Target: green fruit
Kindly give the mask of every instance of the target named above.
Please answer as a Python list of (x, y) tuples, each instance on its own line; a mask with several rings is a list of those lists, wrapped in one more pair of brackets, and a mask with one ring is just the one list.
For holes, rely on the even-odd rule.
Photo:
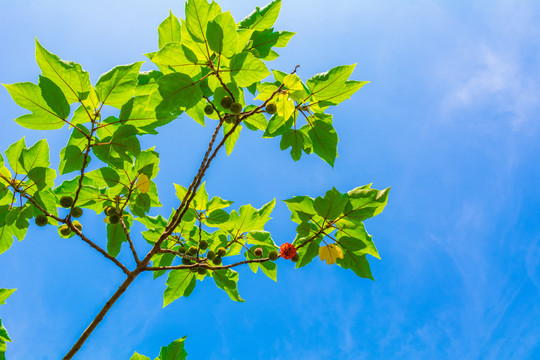
[(74, 221), (73, 224), (75, 227), (76, 228), (80, 231), (82, 231), (82, 227), (83, 228), (82, 224), (77, 221)]
[(83, 210), (79, 207), (74, 207), (71, 211), (70, 213), (72, 217), (77, 218), (81, 217), (83, 213)]
[(229, 109), (233, 103), (232, 97), (226, 96), (222, 98), (220, 102), (221, 106), (225, 109)]
[(109, 216), (109, 223), (113, 225), (118, 224), (120, 221), (120, 217), (116, 214)]
[(70, 196), (62, 196), (60, 200), (60, 205), (65, 208), (68, 208), (72, 206), (73, 204), (73, 198)]
[(196, 254), (197, 252), (197, 247), (193, 246), (192, 246), (187, 250), (187, 254), (189, 255), (193, 255), (192, 256)]
[(232, 114), (238, 114), (242, 111), (242, 107), (243, 108), (241, 104), (236, 102), (233, 102), (230, 106), (230, 110)]
[(178, 250), (178, 252), (182, 253), (180, 254), (184, 254), (186, 253), (186, 249), (184, 247), (180, 247)]
[(277, 105), (276, 107), (275, 103), (268, 103), (265, 108), (265, 111), (269, 114), (271, 115), (276, 113), (277, 109)]
[(48, 224), (48, 221), (47, 216), (43, 215), (38, 215), (37, 217), (36, 215), (35, 221), (36, 225), (42, 227)]
[(191, 265), (192, 263), (192, 261), (186, 257), (182, 257), (182, 264), (185, 265)]
[(197, 271), (199, 275), (206, 275), (207, 270), (204, 268), (200, 267), (196, 269), (198, 270)]
[(205, 240), (201, 240), (199, 243), (199, 248), (202, 250), (206, 250), (208, 247), (208, 242)]
[(111, 216), (116, 215), (116, 208), (112, 206), (107, 206), (105, 209), (105, 213), (107, 216)]
[(215, 252), (211, 250), (209, 251), (208, 251), (207, 255), (207, 259), (209, 260), (213, 260), (216, 256)]
[(299, 261), (299, 257), (298, 253), (296, 254), (295, 254), (291, 260), (296, 263), (297, 262)]
[(221, 247), (217, 249), (217, 255), (220, 257), (222, 257), (226, 255), (227, 251), (224, 247)]
[(69, 236), (71, 233), (71, 229), (66, 225), (64, 225), (60, 227), (60, 231), (61, 235), (65, 236)]
[(214, 109), (212, 105), (208, 104), (207, 104), (204, 109), (205, 114), (208, 115), (212, 115), (214, 111)]
[(277, 251), (271, 251), (268, 256), (271, 261), (273, 261), (277, 260), (278, 256), (278, 255)]
[(212, 262), (214, 265), (218, 265), (218, 266), (222, 264), (222, 260), (220, 256), (216, 256), (212, 261)]
[(263, 253), (263, 249), (261, 248), (256, 248), (254, 251), (254, 255), (258, 257), (262, 257)]

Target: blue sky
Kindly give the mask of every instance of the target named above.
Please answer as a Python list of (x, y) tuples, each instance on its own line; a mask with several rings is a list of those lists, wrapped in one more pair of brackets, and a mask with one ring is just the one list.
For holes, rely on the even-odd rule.
[[(243, 133), (232, 156), (219, 155), (206, 180), (209, 194), (258, 207), (273, 198), (282, 199), (304, 194), (318, 196), (334, 185), (343, 192), (371, 181), (377, 189), (392, 186), (388, 207), (381, 215), (366, 222), (366, 228), (373, 236), (383, 260), (369, 259), (376, 282), (357, 278), (352, 272), (314, 260), (309, 267), (295, 270), (290, 262), (280, 261), (277, 283), (246, 268), (240, 270), (239, 290), (246, 303), (234, 303), (208, 280), (198, 284), (193, 294), (161, 309), (165, 278), (153, 281), (149, 274), (138, 279), (121, 299), (86, 344), (77, 359), (128, 359), (134, 351), (156, 357), (160, 347), (187, 334), (188, 359), (540, 359), (540, 199), (538, 155), (540, 151), (540, 3), (533, 1), (309, 1), (285, 1), (275, 28), (298, 33), (269, 67), (289, 71), (298, 63), (302, 79), (342, 64), (358, 63), (352, 78), (372, 82), (332, 112), (340, 140), (335, 168), (312, 156), (294, 163), (275, 139), (261, 139), (261, 133)], [(0, 309), (0, 315), (14, 342), (8, 345), (7, 359), (60, 359), (123, 279), (122, 273), (80, 241), (56, 238), (55, 229), (31, 229), (23, 242), (17, 243), (0, 257), (0, 287), (20, 289)], [(82, 64), (94, 80), (115, 65), (144, 60), (142, 54), (157, 48), (157, 26), (171, 11), (183, 17), (183, 1), (153, 1), (29, 1), (0, 0), (0, 83), (37, 81), (39, 71), (34, 59), (34, 36), (53, 53)], [(202, 156), (212, 127), (203, 128), (183, 115), (155, 137), (142, 137), (142, 147), (156, 146), (162, 165), (157, 181), (164, 212), (176, 204), (172, 182), (188, 185)], [(3, 130), (0, 134), (1, 152), (24, 135), (29, 145), (46, 135), (51, 148), (51, 163), (58, 165), (58, 153), (67, 140), (68, 129), (48, 133), (22, 129), (11, 120), (25, 112), (10, 99), (6, 90), (0, 90)], [(279, 244), (292, 240), (295, 228), (283, 203), (277, 205), (268, 229)], [(239, 20), (265, 1), (220, 1), (221, 6)], [(97, 243), (104, 237), (101, 220), (85, 214), (83, 223)], [(129, 263), (128, 248), (119, 257)], [(145, 244), (139, 239), (138, 248), (144, 252)]]

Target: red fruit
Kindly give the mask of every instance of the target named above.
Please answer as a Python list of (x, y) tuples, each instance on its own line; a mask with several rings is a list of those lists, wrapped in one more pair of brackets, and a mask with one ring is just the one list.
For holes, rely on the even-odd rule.
[(293, 258), (297, 253), (295, 246), (289, 243), (284, 243), (280, 248), (280, 254), (282, 258), (289, 260)]

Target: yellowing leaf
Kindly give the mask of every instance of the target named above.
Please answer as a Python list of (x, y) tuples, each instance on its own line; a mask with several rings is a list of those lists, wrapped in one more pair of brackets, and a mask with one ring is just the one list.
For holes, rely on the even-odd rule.
[(150, 181), (147, 175), (141, 173), (139, 176), (139, 177), (136, 184), (136, 188), (142, 193), (146, 193), (149, 191), (150, 187)]
[(335, 264), (337, 259), (338, 258), (343, 259), (343, 253), (341, 249), (342, 248), (340, 248), (334, 244), (328, 244), (330, 245), (320, 247), (319, 250), (319, 258), (322, 260), (320, 261), (325, 260), (328, 265)]

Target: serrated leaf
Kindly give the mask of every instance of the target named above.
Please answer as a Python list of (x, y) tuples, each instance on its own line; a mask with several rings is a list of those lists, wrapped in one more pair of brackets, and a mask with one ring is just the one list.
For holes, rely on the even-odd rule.
[(158, 27), (158, 41), (159, 49), (163, 48), (167, 43), (176, 42), (181, 42), (181, 26), (179, 21), (177, 17), (173, 15), (172, 11), (169, 11), (169, 15)]
[(119, 109), (133, 96), (138, 80), (139, 71), (143, 62), (137, 62), (129, 65), (120, 65), (115, 67), (108, 72), (100, 76), (96, 84), (95, 90), (101, 103), (106, 105), (115, 107)]

